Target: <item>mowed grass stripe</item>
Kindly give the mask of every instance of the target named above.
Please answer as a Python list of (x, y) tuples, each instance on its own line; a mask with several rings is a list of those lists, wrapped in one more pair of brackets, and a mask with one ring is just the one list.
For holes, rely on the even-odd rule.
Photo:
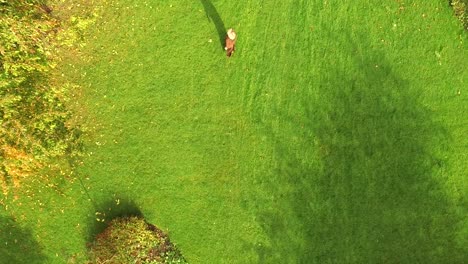
[[(321, 129), (327, 131), (332, 135), (337, 133), (336, 129), (338, 129), (338, 134), (339, 138), (330, 140), (341, 142), (340, 144), (348, 145), (352, 146), (357, 143), (362, 144), (370, 140), (375, 140), (368, 143), (370, 146), (365, 148), (370, 148), (385, 149), (393, 151), (389, 146), (396, 144), (395, 149), (401, 147), (401, 151), (405, 153), (405, 146), (400, 143), (392, 142), (397, 135), (392, 135), (392, 133), (403, 133), (407, 138), (404, 140), (411, 140), (408, 144), (412, 144), (420, 147), (432, 149), (433, 147), (438, 148), (437, 145), (443, 144), (444, 140), (438, 132), (434, 133), (434, 135), (429, 131), (423, 132), (422, 133), (427, 133), (427, 142), (420, 142), (417, 138), (420, 136), (408, 129), (396, 122), (401, 122), (405, 125), (405, 119), (414, 120), (410, 123), (419, 124), (422, 131), (424, 131), (425, 126), (427, 130), (430, 127), (436, 131), (438, 130), (438, 123), (433, 124), (430, 120), (425, 123), (420, 123), (419, 119), (434, 118), (440, 119), (443, 116), (434, 117), (425, 112), (430, 109), (421, 110), (421, 111), (416, 108), (405, 114), (406, 104), (414, 104), (424, 109), (428, 105), (419, 105), (422, 100), (427, 100), (428, 97), (422, 96), (424, 90), (432, 93), (436, 90), (440, 97), (445, 92), (449, 95), (448, 91), (443, 91), (436, 89), (428, 89), (419, 79), (407, 74), (414, 74), (414, 70), (408, 70), (405, 72), (406, 80), (404, 80), (400, 77), (394, 76), (395, 74), (391, 72), (393, 67), (395, 67), (395, 71), (401, 71), (401, 66), (389, 64), (388, 60), (385, 57), (385, 44), (378, 45), (377, 47), (373, 44), (374, 40), (376, 43), (382, 42), (381, 39), (369, 40), (362, 32), (368, 32), (364, 29), (356, 30), (349, 35), (343, 35), (327, 32), (327, 28), (321, 28), (326, 32), (320, 32), (324, 40), (315, 42), (313, 46), (321, 47), (325, 46), (326, 55), (328, 55), (331, 59), (321, 60), (317, 60), (320, 64), (316, 66), (316, 69), (320, 69), (316, 77), (321, 78), (321, 85), (327, 88), (325, 89), (312, 89), (312, 94), (322, 94), (322, 99), (318, 101), (311, 100), (303, 102), (305, 107), (312, 108), (304, 113), (296, 110), (296, 116), (304, 117), (304, 114), (309, 115), (316, 114), (321, 115), (320, 110), (321, 107), (326, 107), (321, 111), (325, 111), (324, 116), (322, 116), (323, 120), (317, 117), (316, 119), (312, 116), (306, 116), (306, 118), (310, 118), (316, 122), (315, 124), (311, 124), (313, 129), (311, 130)], [(383, 186), (390, 189), (390, 194), (385, 192), (373, 190), (372, 186), (378, 183), (378, 179), (372, 170), (373, 167), (383, 167), (387, 166), (383, 164), (376, 159), (366, 160), (365, 156), (359, 156), (358, 154), (357, 159), (365, 163), (362, 167), (357, 161), (355, 165), (342, 164), (348, 166), (355, 167), (355, 170), (361, 170), (364, 175), (368, 174), (374, 178), (368, 179), (361, 177), (353, 178), (354, 185), (363, 181), (360, 186), (363, 187), (367, 184), (372, 188), (368, 190), (370, 197), (379, 196), (380, 192), (382, 197), (386, 197), (388, 195), (395, 195), (391, 189), (397, 187), (393, 186), (396, 182), (392, 182), (391, 178), (398, 179), (401, 175), (421, 174), (430, 173), (415, 171), (404, 166), (403, 164), (401, 171), (389, 172), (379, 171), (382, 173), (382, 177), (387, 177), (390, 181), (385, 183), (382, 185), (377, 185), (377, 188), (382, 188)], [(359, 250), (352, 249), (354, 244), (360, 244), (356, 240), (355, 242), (347, 241), (342, 247), (347, 250), (348, 253), (340, 254), (345, 251), (339, 248), (333, 249), (331, 247), (324, 253), (320, 253), (320, 250), (326, 250), (327, 246), (318, 246), (318, 249), (314, 248), (315, 243), (306, 243), (304, 248), (302, 250), (311, 254), (304, 258), (304, 261), (308, 259), (314, 259), (313, 256), (321, 256), (316, 259), (318, 262), (326, 260), (334, 259), (338, 261), (343, 258), (343, 255), (348, 256), (348, 261), (358, 261), (363, 258), (389, 258), (383, 253), (377, 253), (374, 257), (370, 254), (367, 256), (362, 256)], [(446, 255), (443, 253), (439, 255), (433, 255), (427, 251), (430, 247), (431, 243), (441, 245), (445, 245), (451, 250), (460, 246), (451, 243), (456, 239), (453, 234), (449, 234), (445, 237), (437, 237), (437, 235), (430, 235), (428, 232), (426, 239), (423, 244), (427, 246), (424, 253), (419, 254), (413, 253), (409, 249), (407, 254), (403, 254), (404, 250), (402, 252), (404, 259), (427, 259), (427, 261), (444, 261)], [(278, 209), (277, 211), (273, 210), (273, 213), (264, 213), (268, 216), (264, 220), (266, 223), (271, 222), (265, 226), (272, 229), (270, 231), (273, 237), (278, 239), (278, 244), (285, 240), (292, 242), (286, 233), (291, 229), (294, 229), (294, 225), (292, 224), (285, 227), (286, 223), (291, 223), (291, 217), (286, 221), (284, 223), (278, 215), (288, 215), (287, 211), (282, 211)], [(368, 110), (371, 117), (373, 112), (377, 112), (376, 116), (382, 115), (382, 117), (389, 116), (393, 116), (392, 112), (401, 108), (400, 117), (392, 117), (397, 119), (400, 121), (392, 121), (390, 124), (386, 125), (377, 120), (371, 120), (363, 119), (363, 126), (348, 125), (345, 123), (353, 122), (354, 115), (349, 114), (348, 112), (354, 113), (357, 110), (355, 114), (364, 115)], [(336, 191), (336, 198), (332, 199), (338, 199), (339, 195), (352, 188), (353, 184), (347, 183), (348, 179), (344, 176), (348, 173), (353, 176), (353, 173), (343, 169), (342, 173), (335, 173), (335, 181), (331, 181), (330, 186), (334, 186)], [(277, 135), (283, 135), (285, 126), (284, 123), (279, 125), (276, 118), (277, 114), (272, 118), (265, 117), (266, 129), (266, 133), (273, 134), (274, 140), (272, 141), (272, 145), (277, 144)], [(424, 217), (430, 217), (426, 214), (434, 209), (440, 213), (439, 220), (430, 220), (436, 222), (440, 220), (444, 214), (445, 210), (452, 210), (449, 208), (451, 203), (446, 201), (439, 204), (435, 203), (427, 205), (424, 209), (418, 209), (421, 215), (427, 215)], [(304, 178), (303, 174), (308, 175), (315, 173), (320, 175), (319, 171), (315, 172), (308, 169), (301, 170), (301, 166), (308, 167), (305, 165), (298, 165), (305, 162), (307, 164), (307, 160), (311, 157), (306, 155), (301, 158), (305, 160), (290, 161), (297, 166), (296, 170), (293, 165), (285, 165), (294, 167), (289, 170), (299, 171), (298, 175), (289, 175), (290, 178), (299, 178), (298, 182), (301, 182), (300, 178)], [(441, 187), (435, 187), (441, 182), (440, 178), (435, 182), (430, 178), (426, 179), (421, 177), (421, 184), (424, 185), (423, 181), (429, 181), (431, 188), (436, 188), (431, 191), (437, 193), (437, 196), (444, 196), (445, 192), (446, 191), (437, 189)], [(270, 250), (265, 250), (264, 256), (267, 257), (275, 253), (277, 254), (278, 259), (288, 255), (286, 251), (292, 248), (285, 248), (285, 252), (280, 252), (276, 246), (271, 246)], [(345, 195), (344, 201), (338, 200), (336, 202), (347, 204), (351, 208), (359, 206), (350, 204), (355, 199), (360, 199), (359, 197), (355, 197), (360, 193), (356, 192), (355, 196)], [(296, 198), (290, 202), (294, 204), (304, 202), (304, 208), (299, 207), (298, 210), (300, 215), (307, 214), (307, 208), (309, 208), (307, 202)], [(327, 127), (326, 122), (327, 119), (330, 114), (338, 115), (338, 120), (341, 120), (331, 127)], [(386, 241), (390, 244), (383, 243), (382, 247), (397, 248), (394, 241), (399, 241), (404, 238), (393, 237)], [(255, 97), (257, 99), (257, 104), (267, 108), (273, 109), (274, 108), (270, 105), (259, 96), (260, 92), (256, 92)], [(296, 78), (294, 82), (305, 82), (298, 86), (306, 87), (314, 81), (307, 78)], [(465, 49), (458, 47), (458, 42), (453, 42), (451, 50), (460, 52), (464, 55)], [(365, 231), (360, 234), (357, 230), (355, 235), (349, 235), (356, 239), (360, 239), (354, 236), (364, 235), (361, 241), (366, 242), (366, 235), (372, 231)], [(359, 217), (359, 215), (354, 212), (345, 212), (347, 211), (341, 213), (349, 219), (351, 217)], [(315, 232), (319, 234), (321, 227), (316, 226), (313, 220), (309, 225), (316, 227), (310, 230), (311, 233)], [(257, 116), (257, 120), (262, 120), (267, 111), (256, 111)], [(425, 150), (417, 150), (415, 149), (408, 149), (408, 154), (413, 155), (420, 157), (417, 152)], [(267, 187), (273, 193), (276, 191), (275, 186), (282, 185), (275, 182)], [(410, 188), (412, 184), (408, 184), (408, 190), (406, 187), (400, 190), (407, 195), (411, 192)], [(368, 209), (377, 208), (383, 205), (373, 202), (369, 205)], [(458, 80), (458, 76), (454, 76), (449, 82), (460, 85), (461, 84)], [(418, 194), (416, 191), (413, 198), (408, 198), (407, 203), (412, 199), (416, 199), (416, 201), (421, 201), (417, 195), (425, 196), (422, 194)], [(401, 210), (403, 215), (409, 212), (402, 207), (409, 205), (402, 204), (396, 211)], [(343, 151), (343, 159), (347, 159), (352, 160), (356, 158), (347, 154)], [(377, 242), (373, 242), (369, 240), (366, 247), (375, 247)], [(406, 225), (401, 223), (395, 222), (394, 225), (396, 229), (400, 228)], [(307, 194), (307, 187), (302, 187), (300, 184), (296, 185), (297, 189), (301, 189)], [(306, 176), (305, 181), (307, 186), (313, 182), (313, 178), (308, 179)], [(312, 200), (313, 195), (298, 196), (308, 200)], [(463, 259), (464, 255), (461, 251), (455, 254), (459, 259)], [(282, 140), (288, 140), (288, 144), (291, 144), (294, 137), (290, 137), (286, 139), (280, 138)], [(463, 221), (459, 218), (447, 220), (452, 223), (459, 221)], [(414, 53), (413, 57), (419, 57), (425, 53), (423, 49), (422, 54)], [(339, 239), (337, 236), (336, 240), (332, 238), (335, 248), (338, 244), (336, 243)], [(271, 82), (275, 84), (275, 88), (279, 88), (282, 86), (277, 82)], [(367, 136), (361, 138), (360, 134), (364, 133), (366, 134), (370, 132), (372, 133)], [(336, 101), (337, 105), (322, 103), (330, 101), (332, 102)], [(445, 78), (439, 78), (436, 78), (438, 83), (443, 82)], [(311, 142), (304, 141), (302, 146), (308, 146)], [(415, 67), (415, 64), (407, 64), (403, 67)], [(427, 169), (425, 164), (419, 167), (423, 171)], [(298, 71), (291, 70), (282, 76), (283, 78), (291, 72), (296, 72)], [(346, 88), (348, 85), (357, 86), (350, 90)], [(296, 121), (294, 127), (300, 127), (301, 123)], [(287, 109), (282, 104), (276, 108), (281, 109)], [(429, 39), (431, 36), (423, 33), (422, 36)], [(308, 217), (302, 215), (302, 220), (306, 222)], [(428, 231), (433, 227), (420, 227)], [(328, 234), (321, 238), (324, 240), (329, 239)], [(287, 119), (294, 120), (293, 116), (287, 115)], [(367, 97), (366, 101), (362, 102), (361, 96)], [(278, 216), (279, 220), (271, 220), (274, 216)], [(354, 228), (354, 225), (350, 224), (344, 227)], [(434, 157), (426, 156), (421, 156), (425, 159), (428, 158), (432, 159)], [(271, 50), (275, 50), (276, 46), (270, 45)], [(461, 61), (458, 61), (460, 66), (461, 65), (467, 64)], [(384, 227), (379, 231), (384, 233), (386, 232)], [(390, 13), (387, 9), (383, 9), (384, 13)], [(283, 147), (287, 150), (291, 149), (291, 145), (287, 147)], [(417, 158), (418, 162), (424, 163), (427, 161), (423, 161)], [(348, 234), (353, 234), (353, 230), (348, 230)], [(255, 82), (261, 86), (264, 85), (259, 81)], [(286, 101), (284, 97), (277, 96), (278, 100), (280, 98)], [(322, 219), (317, 222), (326, 222), (326, 219)], [(363, 84), (362, 92), (358, 87)], [(292, 156), (294, 156), (294, 152), (287, 152)], [(340, 160), (336, 160), (336, 165), (340, 164)], [(294, 49), (293, 54), (301, 49)], [(339, 127), (339, 122), (343, 122), (342, 127)], [(297, 133), (303, 135), (301, 130), (294, 133)], [(373, 50), (376, 48), (383, 51), (382, 52)], [(414, 244), (408, 248), (418, 247)], [(385, 105), (392, 107), (386, 110)], [(328, 216), (332, 219), (339, 216)], [(275, 129), (283, 131), (275, 133)], [(357, 103), (356, 109), (351, 108)], [(414, 90), (409, 92), (404, 90), (406, 89)], [(410, 218), (406, 220), (401, 220), (411, 222)], [(350, 10), (345, 7), (341, 10)], [(383, 28), (379, 28), (380, 31), (384, 32)], [(462, 57), (453, 57), (457, 60)], [(314, 188), (310, 187), (311, 188), (310, 192), (313, 192)], [(306, 123), (311, 122), (310, 120), (305, 120)], [(345, 109), (340, 105), (345, 104)], [(329, 193), (334, 193), (333, 188)], [(347, 220), (350, 222), (357, 221), (355, 220)], [(421, 251), (423, 251), (424, 246), (421, 246)], [(339, 28), (347, 28), (344, 26), (340, 26)], [(360, 55), (358, 56), (352, 55), (356, 53)], [(433, 58), (427, 58), (434, 62)], [(456, 100), (453, 94), (452, 92), (452, 98)], [(395, 159), (393, 162), (398, 162), (398, 159)], [(334, 65), (331, 68), (328, 64)], [(274, 123), (271, 126), (268, 122)], [(378, 18), (380, 16), (376, 15), (374, 17)], [(326, 45), (321, 45), (324, 41)], [(411, 62), (408, 58), (406, 62)], [(340, 77), (345, 80), (340, 81)], [(466, 107), (461, 107), (461, 109), (466, 109)], [(433, 172), (437, 174), (437, 169)], [(418, 206), (413, 205), (409, 207), (415, 206), (416, 209)], [(460, 230), (454, 232), (464, 232)], [(341, 214), (338, 210), (337, 215)], [(342, 93), (338, 90), (344, 90)], [(360, 105), (364, 106), (361, 108), (358, 106)], [(369, 129), (372, 129), (368, 132), (365, 132)], [(437, 153), (436, 155), (441, 155), (441, 153)], [(436, 200), (440, 199), (445, 200), (439, 197)], [(349, 211), (354, 209), (345, 209)], [(347, 120), (343, 117), (350, 118)], [(371, 146), (376, 143), (375, 147)], [(314, 154), (311, 150), (309, 153)], [(311, 241), (317, 242), (316, 239)], [(289, 246), (293, 247), (294, 243)], [(421, 71), (425, 71), (423, 67)], [(312, 77), (315, 73), (311, 73)], [(378, 85), (384, 86), (380, 88)], [(461, 102), (459, 98), (457, 102)], [(305, 125), (303, 121), (301, 125)], [(281, 130), (277, 128), (281, 126)], [(434, 136), (437, 140), (433, 140)], [(366, 208), (365, 206), (359, 210)], [(449, 214), (453, 215), (453, 211)], [(350, 217), (346, 215), (350, 213)], [(387, 217), (391, 217), (390, 213)], [(333, 235), (333, 231), (329, 231)], [(281, 89), (276, 89), (274, 92)], [(268, 95), (265, 92), (265, 97)], [(351, 140), (351, 143), (346, 141)], [(380, 158), (384, 159), (382, 155)], [(327, 168), (332, 170), (334, 168)], [(415, 59), (414, 61), (420, 62)], [(339, 4), (345, 6), (345, 4)], [(439, 5), (438, 8), (442, 8)], [(329, 23), (323, 23), (327, 25)], [(269, 40), (267, 43), (271, 43)], [(272, 76), (276, 76), (273, 73)], [(266, 84), (265, 87), (269, 87)], [(303, 95), (308, 93), (302, 93)], [(352, 132), (356, 130), (358, 132)], [(378, 139), (382, 137), (384, 139)], [(294, 150), (298, 152), (302, 151)], [(381, 70), (378, 69), (380, 66)], [(390, 73), (391, 75), (387, 77)], [(373, 129), (371, 128), (377, 126)], [(434, 153), (429, 155), (434, 155)], [(297, 227), (301, 225), (296, 225)], [(270, 65), (271, 68), (274, 68)], [(454, 132), (458, 133), (459, 131)]]
[[(419, 90), (420, 86), (401, 86), (406, 83), (392, 71), (393, 66), (384, 55), (385, 45), (378, 36), (386, 32), (377, 24), (375, 38), (367, 38), (363, 33), (375, 28), (367, 25), (365, 20), (352, 23), (353, 12), (358, 10), (347, 3), (334, 6), (324, 6), (323, 10), (314, 11), (316, 6), (311, 4), (305, 14), (329, 12), (330, 16), (317, 23), (312, 14), (309, 23), (319, 25), (314, 42), (308, 41), (314, 34), (291, 33), (304, 31), (304, 23), (298, 23), (295, 2), (276, 5), (261, 3), (257, 5), (257, 15), (249, 25), (252, 30), (239, 28), (245, 43), (239, 40), (239, 52), (229, 62), (220, 56), (218, 63), (210, 65), (210, 59), (202, 63), (212, 66), (211, 71), (220, 76), (219, 81), (209, 81), (204, 84), (217, 88), (216, 99), (228, 97), (221, 105), (237, 110), (224, 112), (251, 118), (241, 123), (252, 126), (251, 137), (242, 136), (242, 141), (251, 140), (255, 147), (252, 155), (236, 155), (241, 161), (244, 156), (254, 159), (235, 162), (242, 172), (253, 177), (254, 188), (236, 191), (244, 195), (242, 202), (247, 211), (253, 213), (269, 238), (247, 242), (250, 253), (258, 256), (260, 261), (272, 261), (283, 258), (292, 261), (312, 259), (321, 261), (345, 259), (349, 261), (384, 260), (394, 254), (389, 251), (381, 253), (377, 240), (379, 235), (388, 235), (392, 227), (399, 231), (414, 221), (408, 214), (413, 206), (405, 203), (412, 199), (422, 208), (415, 211), (427, 219), (426, 210), (443, 213), (447, 205), (430, 203), (424, 207), (419, 201), (425, 200), (422, 194), (411, 198), (410, 191), (414, 183), (407, 181), (408, 187), (398, 187), (397, 180), (400, 176), (422, 173), (427, 167), (414, 170), (403, 164), (400, 170), (384, 172), (385, 151), (392, 153), (401, 148), (401, 152), (416, 156), (415, 165), (428, 156), (416, 154), (419, 147), (404, 149), (394, 137), (403, 133), (409, 145), (424, 146), (431, 143), (416, 141), (414, 130), (408, 130), (399, 123), (406, 119), (411, 123), (427, 115), (417, 109), (407, 108), (406, 104), (417, 104), (417, 94), (404, 89)], [(380, 247), (400, 251), (405, 259), (435, 258), (443, 259), (444, 253), (431, 256), (430, 245), (443, 244), (452, 240), (451, 233), (444, 237), (426, 241), (424, 236), (402, 248), (396, 244), (406, 239), (399, 234), (380, 242)], [(225, 181), (230, 186), (236, 177), (221, 177), (237, 171), (217, 172), (207, 172), (217, 176), (209, 184), (219, 187)], [(204, 148), (204, 162), (209, 163), (212, 157), (221, 153), (219, 149)], [(404, 193), (400, 204), (381, 206), (384, 200)], [(170, 120), (190, 121), (176, 114), (167, 120), (167, 132), (177, 129)], [(213, 259), (243, 261), (237, 256), (227, 257), (231, 252), (225, 251), (223, 257), (217, 256)], [(366, 113), (372, 110), (377, 118), (396, 115), (386, 124)], [(429, 246), (420, 254), (408, 254), (419, 244)], [(231, 138), (232, 149), (241, 154), (246, 147), (233, 143)], [(388, 9), (373, 7), (372, 12), (388, 15)], [(363, 146), (364, 152), (353, 153), (350, 148)], [(394, 222), (384, 222), (399, 214), (404, 217)], [(213, 193), (201, 191), (195, 195), (214, 197)], [(377, 156), (369, 156), (368, 149), (377, 148)], [(244, 91), (242, 98), (235, 94), (236, 87)], [(422, 182), (432, 182), (428, 186), (437, 186), (430, 179), (419, 178)], [(213, 120), (221, 111), (204, 116)], [(212, 241), (216, 247), (226, 247), (225, 243)], [(337, 33), (333, 31), (350, 27), (349, 32)], [(389, 164), (399, 163), (400, 159), (389, 158)], [(331, 16), (333, 9), (344, 16)], [(369, 211), (368, 220), (359, 215)], [(194, 156), (173, 155), (193, 160)], [(361, 125), (353, 124), (362, 115)], [(172, 166), (185, 167), (175, 160)], [(184, 96), (174, 91), (176, 100)], [(429, 119), (422, 127), (432, 127)], [(288, 254), (290, 248), (301, 255)], [(425, 231), (437, 222), (421, 228)], [(205, 198), (210, 202), (216, 203), (221, 201)], [(177, 69), (166, 64), (171, 72)], [(242, 109), (237, 104), (242, 102), (246, 108)], [(249, 182), (243, 174), (239, 179)], [(167, 74), (163, 78), (173, 81)], [(205, 101), (210, 102), (209, 98), (204, 94)], [(365, 18), (375, 17), (366, 13)], [(216, 231), (205, 227), (204, 231)], [(199, 48), (201, 54), (207, 49)], [(201, 77), (207, 72), (199, 71)], [(207, 128), (214, 125), (208, 121)], [(210, 209), (200, 205), (196, 208)], [(384, 108), (387, 103), (393, 108)], [(176, 48), (168, 47), (166, 52)], [(223, 222), (229, 226), (235, 223)], [(235, 79), (245, 79), (239, 83)], [(183, 127), (175, 130), (183, 132)], [(215, 108), (220, 106), (204, 105)]]

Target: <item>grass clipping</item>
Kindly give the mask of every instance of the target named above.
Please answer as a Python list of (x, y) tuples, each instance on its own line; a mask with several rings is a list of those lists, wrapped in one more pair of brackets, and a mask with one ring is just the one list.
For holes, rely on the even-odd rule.
[(120, 217), (111, 221), (108, 226), (101, 234), (97, 235), (95, 242), (90, 247), (90, 260), (88, 263), (153, 263), (187, 263), (177, 248), (169, 240), (168, 236), (155, 226), (146, 222), (145, 220), (139, 217)]

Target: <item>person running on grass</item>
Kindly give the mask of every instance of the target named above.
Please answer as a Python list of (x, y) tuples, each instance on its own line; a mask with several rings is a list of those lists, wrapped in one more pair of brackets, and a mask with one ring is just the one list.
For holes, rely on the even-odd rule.
[(226, 53), (228, 57), (231, 57), (235, 49), (235, 45), (237, 37), (236, 33), (235, 32), (231, 27), (227, 32), (227, 35), (225, 39), (225, 47)]

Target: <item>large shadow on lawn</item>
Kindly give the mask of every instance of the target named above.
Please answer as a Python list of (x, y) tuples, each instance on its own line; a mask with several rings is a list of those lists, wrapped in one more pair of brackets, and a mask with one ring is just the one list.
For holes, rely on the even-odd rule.
[[(261, 263), (460, 263), (468, 257), (455, 241), (457, 224), (460, 220), (451, 207), (439, 183), (433, 176), (438, 171), (443, 170), (444, 162), (440, 151), (449, 139), (443, 128), (432, 119), (431, 114), (421, 102), (420, 92), (394, 73), (384, 54), (372, 50), (365, 37), (360, 38), (360, 46), (352, 45), (354, 39), (332, 36), (345, 61), (334, 64), (320, 65), (322, 80), (316, 91), (320, 96), (303, 99), (302, 113), (287, 113), (281, 110), (276, 111), (282, 120), (298, 120), (285, 125), (294, 128), (296, 136), (302, 137), (303, 145), (301, 150), (293, 149), (275, 132), (271, 132), (270, 136), (276, 144), (277, 170), (265, 187), (273, 192), (281, 188), (290, 190), (276, 199), (276, 208), (261, 210), (257, 217), (269, 240), (267, 245), (255, 247)], [(276, 131), (267, 127), (264, 131)]]
[(90, 212), (88, 233), (88, 237), (87, 242), (90, 243), (94, 240), (97, 235), (103, 232), (108, 225), (110, 221), (116, 218), (121, 217), (125, 217), (134, 216), (143, 217), (142, 212), (134, 201), (128, 198), (119, 196), (108, 195), (109, 198), (100, 202), (96, 203), (94, 210)]
[(48, 263), (47, 258), (42, 252), (41, 247), (37, 241), (34, 238), (30, 230), (19, 227), (11, 217), (0, 216), (0, 239), (1, 243), (0, 250), (0, 263)]
[(223, 47), (223, 50), (225, 45), (224, 40), (225, 42), (226, 29), (224, 23), (221, 18), (215, 7), (211, 2), (210, 0), (200, 0), (203, 5), (207, 18), (213, 22), (216, 28), (218, 34), (219, 40), (222, 49)]

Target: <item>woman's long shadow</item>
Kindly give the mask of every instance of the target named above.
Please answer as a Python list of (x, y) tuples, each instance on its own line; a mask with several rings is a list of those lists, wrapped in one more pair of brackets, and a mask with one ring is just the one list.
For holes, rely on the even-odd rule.
[(224, 49), (224, 38), (226, 33), (226, 29), (224, 23), (221, 18), (219, 14), (214, 6), (211, 2), (210, 0), (200, 0), (204, 7), (204, 9), (208, 19), (212, 21), (215, 25), (218, 35), (221, 47)]

